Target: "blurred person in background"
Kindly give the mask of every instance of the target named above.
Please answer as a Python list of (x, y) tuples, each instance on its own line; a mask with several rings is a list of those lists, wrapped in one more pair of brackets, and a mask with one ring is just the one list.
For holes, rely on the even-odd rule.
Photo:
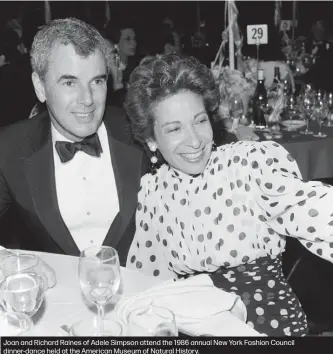
[[(4, 126), (6, 125), (28, 117), (31, 109), (35, 101), (35, 96), (30, 77), (31, 71), (29, 64), (29, 59), (27, 55), (20, 52), (20, 39), (15, 31), (6, 27), (0, 33), (0, 93), (1, 91), (0, 99), (2, 111), (0, 118), (0, 126)], [(18, 104), (18, 99), (21, 102)]]
[(104, 36), (106, 40), (111, 48), (114, 55), (115, 66), (116, 70), (112, 70), (112, 80), (109, 80), (108, 85), (108, 98), (107, 96), (108, 103), (114, 105), (122, 107), (124, 102), (125, 96), (127, 91), (127, 87), (130, 74), (139, 63), (139, 59), (137, 55), (137, 39), (134, 21), (130, 18), (119, 23), (111, 22), (104, 31)]
[(326, 22), (322, 20), (319, 20), (314, 23), (311, 28), (311, 33), (309, 43), (310, 48), (309, 49), (314, 59), (314, 63), (307, 74), (304, 76), (304, 80), (313, 84), (316, 89), (321, 89), (327, 91), (333, 91), (333, 70), (332, 66), (333, 54), (333, 44), (328, 26)]
[(160, 31), (160, 37), (158, 43), (157, 43), (159, 48), (158, 53), (161, 54), (180, 54), (182, 51), (181, 39), (179, 33), (173, 28), (166, 24), (163, 24), (163, 25)]

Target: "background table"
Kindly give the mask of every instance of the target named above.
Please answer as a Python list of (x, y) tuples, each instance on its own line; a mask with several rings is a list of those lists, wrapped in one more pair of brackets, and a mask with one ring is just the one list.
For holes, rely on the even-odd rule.
[[(304, 129), (292, 132), (283, 131), (283, 138), (275, 141), (285, 147), (297, 162), (304, 180), (322, 179), (331, 178), (333, 177), (333, 128), (323, 126), (323, 132), (327, 133), (327, 138), (317, 138), (311, 135), (301, 135), (300, 131)], [(318, 130), (318, 124), (310, 123), (310, 130), (316, 133)], [(266, 141), (262, 134), (255, 132), (262, 138), (261, 141)]]
[[(328, 136), (325, 138), (317, 138), (310, 135), (301, 135), (300, 131), (306, 128), (292, 132), (283, 131), (283, 139), (274, 140), (286, 148), (297, 162), (304, 180), (323, 179), (329, 179), (333, 178), (333, 127), (331, 128), (323, 126), (323, 130)], [(234, 134), (228, 133), (224, 130), (222, 122), (213, 123), (214, 140), (217, 145), (227, 144), (238, 140)], [(316, 133), (318, 130), (318, 125), (314, 123), (310, 123), (310, 129)], [(258, 131), (254, 132), (260, 137), (260, 141), (267, 141), (262, 132)]]

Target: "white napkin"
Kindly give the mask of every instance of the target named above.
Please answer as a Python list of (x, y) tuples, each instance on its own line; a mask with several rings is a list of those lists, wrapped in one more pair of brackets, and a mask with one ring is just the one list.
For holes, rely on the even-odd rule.
[(169, 280), (162, 285), (154, 287), (135, 296), (123, 299), (117, 304), (116, 309), (118, 317), (127, 325), (127, 315), (136, 308), (147, 307), (153, 302), (156, 306), (160, 306), (168, 308), (174, 313), (176, 319), (176, 323), (179, 330), (192, 335), (199, 335), (203, 334), (216, 336), (231, 335), (232, 330), (228, 327), (233, 326), (234, 335), (258, 335), (258, 333), (245, 324), (246, 316), (246, 308), (240, 297), (222, 290), (215, 287), (210, 277), (206, 273), (186, 279), (174, 282)]
[(253, 128), (249, 126), (239, 125), (238, 126), (236, 132), (236, 134), (235, 134), (238, 140), (243, 141), (243, 140), (248, 141), (255, 141), (259, 140), (259, 136), (256, 134), (255, 133)]

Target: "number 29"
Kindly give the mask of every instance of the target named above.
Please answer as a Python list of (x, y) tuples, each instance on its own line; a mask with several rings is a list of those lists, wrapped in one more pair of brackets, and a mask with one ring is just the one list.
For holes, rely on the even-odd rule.
[(259, 40), (263, 38), (263, 30), (260, 26), (259, 28), (252, 28), (252, 39), (257, 40), (257, 39)]

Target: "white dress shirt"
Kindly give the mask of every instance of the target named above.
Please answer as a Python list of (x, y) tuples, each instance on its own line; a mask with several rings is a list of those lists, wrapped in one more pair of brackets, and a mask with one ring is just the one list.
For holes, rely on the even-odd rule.
[(82, 151), (78, 151), (72, 159), (66, 163), (62, 163), (55, 148), (55, 141), (69, 141), (52, 126), (51, 130), (52, 134), (55, 174), (55, 180), (58, 203), (61, 215), (72, 236), (80, 251), (91, 246), (101, 246), (112, 223), (119, 210), (119, 204), (117, 190), (111, 160), (108, 137), (104, 122), (97, 131), (103, 151), (100, 157), (91, 156)]

